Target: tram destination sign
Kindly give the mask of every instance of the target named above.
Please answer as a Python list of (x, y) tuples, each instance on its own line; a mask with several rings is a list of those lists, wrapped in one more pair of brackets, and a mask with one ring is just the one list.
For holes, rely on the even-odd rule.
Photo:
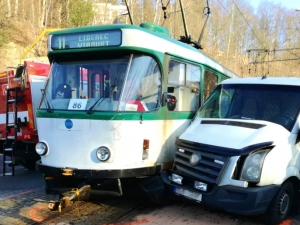
[(51, 42), (51, 49), (56, 50), (78, 49), (85, 48), (94, 48), (105, 47), (120, 46), (122, 42), (122, 35), (121, 30), (107, 30), (105, 31), (99, 31), (87, 32), (71, 34), (57, 35), (53, 35)]

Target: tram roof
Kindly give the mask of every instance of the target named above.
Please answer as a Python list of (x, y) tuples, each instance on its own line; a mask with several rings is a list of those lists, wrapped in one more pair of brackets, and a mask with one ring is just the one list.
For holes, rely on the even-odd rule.
[[(240, 76), (236, 74), (219, 63), (207, 55), (193, 47), (189, 45), (158, 33), (135, 25), (121, 24), (112, 24), (110, 25), (104, 25), (86, 26), (82, 27), (72, 28), (52, 32), (48, 35), (59, 35), (79, 33), (88, 32), (109, 30), (120, 29), (124, 32), (125, 31), (141, 31), (143, 32), (159, 38), (168, 42), (174, 44), (187, 50), (189, 50), (186, 54), (183, 54), (183, 51), (178, 51), (181, 53), (179, 54), (174, 51), (174, 47), (166, 49), (165, 53), (174, 54), (188, 60), (199, 62), (211, 67), (233, 78), (239, 78)], [(154, 42), (147, 40), (137, 40), (142, 42), (143, 47), (159, 51), (163, 51), (165, 49), (161, 46), (165, 47), (165, 45), (161, 45), (158, 49), (153, 49), (158, 42)], [(136, 47), (132, 40), (126, 43), (126, 45), (131, 44)], [(195, 57), (190, 57), (190, 50), (194, 56)], [(122, 46), (126, 46), (123, 40)], [(131, 32), (129, 32), (124, 35), (125, 36)], [(137, 37), (134, 34), (133, 37)], [(194, 53), (198, 55), (193, 54)]]
[(274, 85), (285, 85), (296, 86), (300, 86), (300, 78), (294, 77), (268, 77), (264, 79), (261, 78), (263, 77), (248, 77), (250, 78), (231, 79), (226, 80), (221, 83), (222, 84), (255, 84)]

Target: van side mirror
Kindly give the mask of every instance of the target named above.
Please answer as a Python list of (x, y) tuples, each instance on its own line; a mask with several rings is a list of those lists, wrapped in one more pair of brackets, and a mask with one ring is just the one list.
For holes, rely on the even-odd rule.
[(22, 75), (24, 71), (25, 67), (26, 66), (19, 66), (16, 71), (15, 77), (18, 78), (20, 78)]

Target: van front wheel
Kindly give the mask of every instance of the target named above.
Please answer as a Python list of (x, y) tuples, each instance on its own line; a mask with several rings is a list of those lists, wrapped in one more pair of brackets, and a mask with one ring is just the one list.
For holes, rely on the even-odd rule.
[(281, 188), (276, 195), (275, 195), (268, 208), (265, 215), (266, 223), (270, 225), (278, 224), (282, 222), (287, 216), (290, 211), (292, 205), (294, 194), (294, 190), (293, 186), (291, 182), (287, 182), (283, 184)]

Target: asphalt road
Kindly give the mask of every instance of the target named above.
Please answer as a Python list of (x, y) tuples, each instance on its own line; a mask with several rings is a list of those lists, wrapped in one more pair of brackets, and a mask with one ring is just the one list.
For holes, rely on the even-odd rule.
[[(16, 166), (15, 169), (15, 176), (3, 176), (3, 156), (4, 155), (0, 154), (0, 190), (15, 190), (34, 189), (44, 187), (44, 185), (43, 174), (36, 171), (31, 171), (26, 169), (20, 165)], [(5, 167), (7, 168), (7, 172), (11, 172), (11, 167)], [(9, 158), (6, 159), (9, 160)]]

